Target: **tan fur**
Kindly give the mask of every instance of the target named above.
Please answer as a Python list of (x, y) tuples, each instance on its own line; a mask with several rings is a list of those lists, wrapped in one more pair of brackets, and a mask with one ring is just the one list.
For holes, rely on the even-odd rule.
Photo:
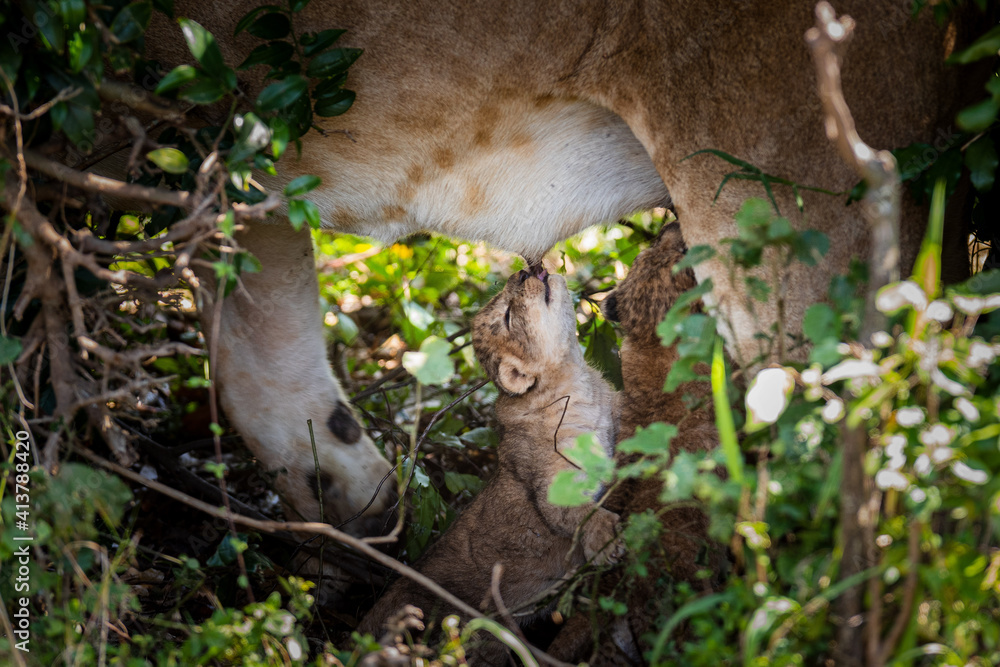
[[(659, 421), (677, 425), (679, 433), (671, 442), (671, 455), (682, 451), (703, 452), (717, 447), (717, 439), (711, 402), (711, 389), (707, 382), (687, 382), (671, 393), (663, 392), (664, 380), (678, 357), (676, 346), (664, 347), (655, 329), (679, 295), (696, 285), (690, 268), (674, 275), (673, 268), (684, 256), (686, 249), (677, 224), (665, 226), (651, 246), (638, 255), (628, 275), (604, 302), (604, 312), (621, 323), (625, 336), (621, 351), (624, 386), (620, 398), (620, 440), (633, 436), (637, 428)], [(667, 573), (675, 582), (688, 582), (696, 590), (707, 590), (709, 583), (695, 575), (705, 566), (697, 561), (707, 553), (709, 566), (717, 568), (722, 564), (722, 548), (708, 540), (706, 515), (695, 507), (666, 509), (660, 499), (662, 479), (657, 477), (626, 480), (608, 500), (608, 506), (624, 516), (649, 510), (657, 511), (663, 528), (659, 551), (651, 551), (650, 571), (658, 574), (628, 582), (628, 613), (620, 620), (610, 616), (595, 624), (586, 612), (572, 617), (549, 650), (557, 658), (572, 662), (587, 661), (592, 665), (635, 664), (642, 651), (650, 648), (642, 640), (655, 616), (649, 605), (664, 594), (651, 580)], [(605, 594), (620, 590), (621, 573), (615, 571), (600, 581)], [(618, 453), (617, 464), (631, 463), (636, 457)], [(693, 410), (684, 405), (684, 396), (697, 402)]]
[[(735, 234), (733, 215), (745, 197), (763, 195), (761, 184), (732, 180), (713, 205), (713, 193), (733, 166), (711, 156), (684, 157), (710, 147), (750, 161), (768, 173), (832, 190), (848, 190), (857, 180), (825, 138), (812, 61), (801, 36), (813, 23), (813, 0), (690, 1), (686, 0), (527, 0), (456, 3), (427, 0), (314, 0), (295, 20), (296, 30), (347, 29), (339, 45), (365, 48), (346, 81), (358, 98), (349, 114), (317, 122), (329, 132), (306, 137), (300, 160), (291, 154), (281, 161), (281, 183), (303, 173), (320, 174), (324, 183), (309, 196), (320, 206), (326, 227), (389, 239), (424, 229), (490, 242), (538, 261), (553, 243), (591, 225), (666, 201), (668, 187), (688, 244), (714, 244)], [(915, 21), (902, 0), (839, 0), (836, 10), (854, 16), (858, 26), (845, 63), (843, 86), (862, 137), (876, 148), (902, 146), (917, 140), (948, 146), (954, 109), (964, 100), (943, 58), (956, 42), (925, 11)], [(243, 367), (253, 367), (257, 378), (268, 377), (287, 358), (278, 345), (296, 346), (303, 367), (325, 368), (308, 254), (287, 259), (300, 238), (282, 225), (255, 252), (266, 268), (302, 276), (301, 283), (248, 285), (245, 298), (259, 303), (300, 302), (305, 311), (288, 321), (265, 317), (253, 325), (258, 347), (249, 347), (226, 332), (249, 326), (241, 309), (226, 309), (219, 346), (230, 353), (218, 366), (229, 405), (242, 405), (248, 415), (290, 414), (296, 421), (258, 436), (241, 416), (233, 419), (262, 460), (290, 461), (287, 486), (304, 517), (319, 518), (303, 480), (311, 468), (299, 465), (309, 447), (298, 419), (320, 395), (328, 398), (311, 416), (323, 421), (337, 390), (326, 377), (314, 382), (310, 373), (276, 393), (239, 380)], [(832, 250), (820, 269), (793, 267), (785, 304), (787, 321), (799, 322), (807, 307), (824, 298), (830, 275), (868, 250), (868, 233), (859, 207), (819, 193), (803, 192), (806, 216), (798, 215), (790, 188), (774, 187), (782, 213), (829, 234)], [(719, 257), (697, 267), (698, 279), (715, 278), (714, 301), (732, 323), (729, 348), (739, 358), (754, 353), (752, 331), (767, 330), (777, 311), (772, 304), (757, 308), (759, 324), (749, 315), (741, 288), (728, 288), (727, 268)], [(217, 2), (178, 0), (175, 13), (200, 21), (214, 33), (228, 61), (239, 62), (259, 41), (245, 33), (233, 38), (234, 23), (257, 1)], [(150, 57), (168, 65), (191, 61), (176, 26), (157, 14), (146, 40)], [(332, 479), (374, 492), (377, 474), (374, 448), (354, 449), (371, 472), (367, 475), (352, 463), (328, 471)], [(901, 235), (904, 267), (913, 259), (927, 213), (907, 199)], [(242, 85), (251, 97), (261, 88), (264, 67), (249, 71)], [(360, 507), (343, 494), (326, 500), (343, 517)], [(373, 515), (388, 505), (387, 489), (368, 511)], [(321, 448), (340, 448), (339, 438), (327, 433)]]
[[(472, 336), (477, 356), (501, 393), (495, 409), (502, 430), (496, 475), (442, 537), (414, 567), (468, 603), (489, 612), (496, 609), (489, 590), (495, 563), (504, 565), (499, 589), (505, 606), (516, 613), (546, 589), (561, 581), (569, 570), (591, 560), (602, 561), (615, 555), (616, 513), (591, 505), (569, 508), (552, 506), (546, 499), (549, 485), (557, 471), (573, 468), (558, 451), (572, 445), (578, 435), (592, 431), (610, 455), (616, 433), (613, 415), (614, 392), (598, 373), (586, 365), (577, 342), (574, 309), (562, 277), (547, 277), (548, 289), (541, 280), (522, 271), (509, 280), (504, 290), (475, 317)], [(387, 618), (406, 603), (418, 606), (437, 620), (451, 611), (422, 587), (406, 578), (397, 580), (360, 624), (359, 631), (379, 634)], [(582, 523), (579, 545), (574, 549), (573, 534)], [(483, 664), (486, 655), (480, 655), (475, 664)]]

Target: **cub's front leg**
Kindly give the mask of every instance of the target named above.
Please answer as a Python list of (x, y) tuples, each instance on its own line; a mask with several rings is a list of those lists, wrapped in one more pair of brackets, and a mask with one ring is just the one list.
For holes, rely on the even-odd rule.
[[(619, 515), (603, 507), (597, 507), (593, 504), (568, 508), (554, 506), (545, 501), (541, 506), (542, 513), (549, 525), (558, 528), (555, 532), (566, 537), (573, 536), (579, 526), (579, 546), (582, 551), (583, 561), (592, 561), (597, 564), (612, 563), (620, 559), (624, 552), (617, 531)], [(579, 553), (575, 550), (572, 554), (567, 554), (567, 559), (575, 561), (574, 554)]]

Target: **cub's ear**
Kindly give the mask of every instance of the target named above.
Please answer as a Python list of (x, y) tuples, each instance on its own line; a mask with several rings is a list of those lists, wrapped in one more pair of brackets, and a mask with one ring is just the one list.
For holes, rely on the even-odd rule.
[(525, 393), (535, 385), (537, 378), (534, 374), (530, 373), (521, 360), (514, 358), (503, 358), (499, 364), (496, 381), (500, 388), (510, 394), (517, 395)]
[(618, 313), (617, 292), (612, 292), (609, 296), (604, 299), (601, 305), (601, 309), (606, 319), (616, 322), (621, 321)]

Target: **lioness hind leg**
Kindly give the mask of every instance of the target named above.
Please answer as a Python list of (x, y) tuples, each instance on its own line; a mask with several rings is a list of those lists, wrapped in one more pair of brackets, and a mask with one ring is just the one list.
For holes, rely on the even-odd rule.
[[(371, 441), (351, 409), (328, 364), (319, 309), (318, 285), (309, 230), (295, 231), (287, 224), (258, 224), (235, 236), (238, 242), (260, 260), (263, 269), (258, 273), (242, 273), (239, 286), (221, 303), (219, 322), (214, 321), (216, 308), (207, 300), (202, 311), (203, 325), (209, 337), (216, 337), (217, 357), (214, 373), (220, 383), (220, 405), (265, 469), (277, 472), (276, 488), (291, 511), (289, 519), (316, 521), (321, 520), (318, 487), (322, 486), (323, 520), (335, 524), (348, 519), (367, 505), (391, 466)], [(393, 484), (384, 484), (363, 518), (344, 527), (353, 533), (375, 532), (378, 516), (394, 500)], [(312, 419), (322, 480), (319, 484), (306, 420)]]

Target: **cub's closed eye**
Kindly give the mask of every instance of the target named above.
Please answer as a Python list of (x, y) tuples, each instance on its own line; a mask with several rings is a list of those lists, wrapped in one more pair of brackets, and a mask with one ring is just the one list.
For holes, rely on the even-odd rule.
[(505, 312), (504, 321), (505, 325), (508, 330), (510, 329), (510, 320), (511, 308), (509, 305)]

